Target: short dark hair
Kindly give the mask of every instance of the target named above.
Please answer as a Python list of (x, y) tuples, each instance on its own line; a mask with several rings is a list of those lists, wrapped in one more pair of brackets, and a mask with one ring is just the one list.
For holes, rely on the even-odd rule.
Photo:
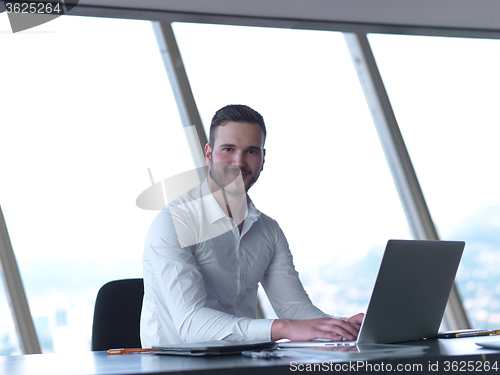
[(209, 143), (212, 147), (214, 146), (216, 131), (219, 126), (223, 126), (229, 121), (250, 123), (257, 124), (261, 127), (264, 135), (264, 142), (267, 134), (264, 120), (261, 114), (246, 105), (227, 105), (216, 112), (212, 119), (210, 130)]

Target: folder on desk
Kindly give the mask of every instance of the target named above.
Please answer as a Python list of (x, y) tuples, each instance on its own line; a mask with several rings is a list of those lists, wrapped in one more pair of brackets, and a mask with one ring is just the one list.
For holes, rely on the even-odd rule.
[(247, 341), (225, 340), (214, 340), (197, 343), (192, 343), (163, 346), (152, 347), (160, 350), (153, 352), (154, 354), (165, 355), (176, 355), (199, 356), (210, 356), (217, 355), (236, 354), (245, 351), (272, 350), (277, 349), (277, 343), (273, 341)]

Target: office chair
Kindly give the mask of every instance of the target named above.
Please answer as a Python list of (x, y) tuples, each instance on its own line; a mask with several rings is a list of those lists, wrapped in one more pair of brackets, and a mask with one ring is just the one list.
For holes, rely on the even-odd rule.
[(102, 286), (99, 291), (96, 299), (94, 313), (92, 333), (91, 350), (94, 351), (106, 350), (114, 348), (141, 348), (140, 335), (140, 317), (144, 292), (143, 279), (124, 279), (109, 282)]

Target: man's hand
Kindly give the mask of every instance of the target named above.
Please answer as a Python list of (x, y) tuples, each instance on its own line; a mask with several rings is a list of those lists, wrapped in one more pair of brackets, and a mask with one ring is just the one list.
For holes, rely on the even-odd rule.
[(364, 314), (363, 313), (359, 313), (347, 319), (345, 320), (359, 330), (361, 326), (362, 322), (364, 318)]
[(344, 339), (353, 340), (357, 337), (364, 314), (360, 313), (347, 319), (339, 319), (328, 317), (304, 320), (276, 319), (271, 328), (271, 340), (277, 340), (285, 338), (294, 341), (309, 341), (315, 339), (326, 339), (334, 341), (340, 341)]

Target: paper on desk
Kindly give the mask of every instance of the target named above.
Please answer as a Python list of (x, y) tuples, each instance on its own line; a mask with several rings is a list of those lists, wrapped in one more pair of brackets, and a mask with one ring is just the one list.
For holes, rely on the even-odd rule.
[(349, 360), (389, 358), (405, 356), (417, 356), (422, 354), (429, 347), (425, 346), (395, 345), (393, 344), (361, 344), (350, 346), (333, 346), (315, 347), (284, 349), (280, 349), (284, 356), (308, 359), (314, 357), (324, 359), (330, 359)]

